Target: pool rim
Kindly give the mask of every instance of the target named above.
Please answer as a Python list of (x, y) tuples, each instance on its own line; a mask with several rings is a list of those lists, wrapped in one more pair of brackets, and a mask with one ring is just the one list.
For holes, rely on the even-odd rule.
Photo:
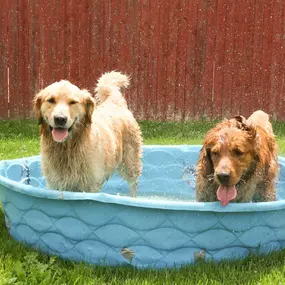
[[(0, 175), (0, 185), (1, 185), (15, 192), (33, 197), (45, 199), (76, 201), (94, 201), (98, 202), (128, 206), (132, 207), (145, 208), (168, 210), (202, 212), (217, 212), (230, 213), (271, 211), (275, 211), (285, 209), (285, 199), (271, 202), (243, 203), (230, 203), (225, 207), (221, 206), (220, 202), (209, 202), (179, 201), (151, 200), (144, 198), (135, 198), (123, 196), (104, 193), (94, 193), (78, 192), (62, 191), (38, 188), (34, 186), (22, 184)], [(202, 145), (148, 145), (143, 148), (187, 148), (191, 147), (200, 149)], [(0, 161), (0, 168), (4, 166), (4, 163), (9, 163), (23, 160), (38, 160), (41, 156), (39, 155), (37, 156), (33, 156)], [(278, 155), (278, 162), (285, 164), (285, 158)]]

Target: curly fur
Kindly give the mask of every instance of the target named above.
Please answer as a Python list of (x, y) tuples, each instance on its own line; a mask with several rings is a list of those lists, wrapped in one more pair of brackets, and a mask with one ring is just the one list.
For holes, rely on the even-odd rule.
[(256, 111), (247, 120), (242, 116), (238, 116), (230, 120), (225, 120), (209, 131), (204, 140), (197, 166), (197, 174), (196, 197), (198, 201), (210, 202), (218, 200), (216, 193), (220, 184), (216, 174), (221, 165), (231, 173), (230, 179), (230, 183), (236, 186), (237, 191), (237, 195), (233, 202), (268, 201), (272, 201), (276, 199), (276, 195), (274, 185), (274, 180), (277, 174), (278, 169), (277, 158), (277, 148), (271, 124), (268, 115), (262, 111)]

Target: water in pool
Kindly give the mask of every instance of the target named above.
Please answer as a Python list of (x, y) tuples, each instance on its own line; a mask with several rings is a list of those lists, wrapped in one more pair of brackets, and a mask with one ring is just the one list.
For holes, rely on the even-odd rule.
[[(140, 179), (137, 195), (137, 199), (158, 201), (181, 201), (179, 202), (195, 201), (196, 171), (195, 164), (179, 159), (181, 160), (176, 160), (176, 163), (164, 164), (158, 161), (155, 163), (150, 164), (146, 163), (144, 165), (143, 173)], [(21, 166), (19, 164), (10, 166), (7, 172), (16, 173), (20, 174), (15, 176), (12, 179), (24, 184), (29, 184), (41, 188), (45, 188), (46, 184), (44, 179), (40, 171), (40, 165), (39, 160), (37, 160), (29, 164), (24, 162)], [(114, 195), (124, 196), (128, 196), (128, 184), (120, 178), (120, 176), (115, 173), (103, 186), (102, 192)], [(279, 165), (280, 170), (276, 184), (277, 194), (277, 200), (285, 199), (285, 172), (284, 163), (281, 158)]]

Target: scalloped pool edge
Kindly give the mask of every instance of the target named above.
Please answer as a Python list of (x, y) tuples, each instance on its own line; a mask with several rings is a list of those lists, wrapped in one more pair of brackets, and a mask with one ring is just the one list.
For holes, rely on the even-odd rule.
[[(152, 200), (141, 198), (138, 199), (124, 196), (119, 196), (103, 193), (93, 193), (61, 191), (54, 190), (42, 189), (32, 186), (18, 183), (0, 175), (0, 184), (8, 188), (13, 191), (27, 195), (40, 198), (60, 200), (91, 200), (105, 203), (118, 204), (128, 206), (144, 208), (160, 209), (188, 211), (219, 212), (250, 212), (271, 211), (285, 209), (285, 200), (281, 200), (272, 202), (244, 203), (230, 203), (225, 207), (221, 206), (219, 202), (197, 202), (189, 201), (189, 202)], [(147, 145), (142, 148), (154, 148), (177, 147), (182, 148), (190, 146), (200, 151), (201, 145)], [(16, 159), (0, 161), (0, 168), (5, 163), (9, 163), (12, 161), (19, 161), (25, 159), (36, 159), (41, 156), (33, 156), (31, 157), (27, 157)], [(285, 164), (285, 158), (279, 156), (278, 161)]]

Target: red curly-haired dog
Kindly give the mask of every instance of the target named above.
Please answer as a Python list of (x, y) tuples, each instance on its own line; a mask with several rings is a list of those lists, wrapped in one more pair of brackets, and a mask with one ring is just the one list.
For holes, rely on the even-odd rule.
[(276, 197), (274, 182), (278, 170), (277, 155), (277, 148), (271, 124), (268, 115), (262, 111), (256, 111), (247, 120), (242, 116), (238, 116), (230, 120), (225, 120), (209, 131), (205, 138), (198, 162), (197, 167), (198, 172), (197, 179), (196, 197), (198, 201), (210, 202), (219, 200), (223, 206), (227, 205), (230, 201), (237, 202), (275, 201)]

